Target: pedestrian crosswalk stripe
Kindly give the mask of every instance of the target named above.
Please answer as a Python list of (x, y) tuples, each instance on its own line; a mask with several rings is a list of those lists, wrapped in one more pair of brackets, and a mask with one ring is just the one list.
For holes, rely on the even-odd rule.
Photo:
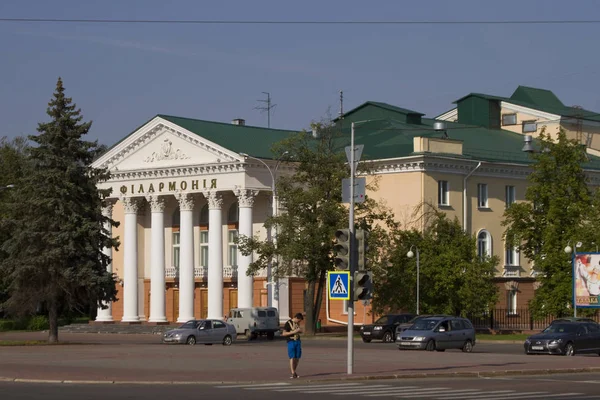
[[(469, 394), (454, 394), (443, 397), (444, 400), (452, 400), (461, 399), (459, 400), (479, 399), (480, 393), (471, 393)], [(513, 393), (516, 391), (512, 390), (504, 390), (486, 391), (482, 389), (481, 392), (488, 394), (494, 394), (498, 396), (502, 395), (506, 395), (509, 393)], [(486, 398), (488, 398), (487, 395)]]
[(215, 388), (230, 389), (258, 390), (276, 392), (285, 392), (311, 394), (321, 394), (326, 393), (330, 395), (345, 396), (380, 397), (410, 399), (463, 400), (514, 400), (543, 398), (548, 399), (558, 398), (587, 399), (598, 398), (591, 395), (585, 395), (581, 393), (550, 393), (545, 391), (533, 392), (518, 392), (514, 390), (457, 389), (444, 387), (397, 386), (386, 384), (375, 384), (347, 383), (307, 385), (303, 386), (282, 382), (278, 383), (250, 384), (220, 385)]
[[(337, 388), (334, 394), (343, 394), (350, 393), (354, 394), (358, 390), (371, 390), (383, 388), (389, 389), (393, 389), (393, 387), (386, 385), (372, 385), (370, 386), (364, 386), (345, 388)], [(305, 389), (304, 393), (325, 393), (331, 391), (328, 389), (322, 389), (314, 390), (306, 388)]]
[(287, 386), (291, 384), (287, 383), (266, 383), (264, 384), (240, 384), (232, 385), (216, 386), (217, 388), (221, 388), (225, 389), (230, 388), (246, 388), (259, 387), (264, 389), (268, 389), (270, 387), (274, 387)]
[(303, 386), (293, 387), (282, 389), (276, 389), (273, 391), (282, 392), (287, 392), (300, 391), (324, 389), (333, 389), (342, 388), (350, 386), (354, 387), (355, 386), (361, 386), (357, 383), (345, 383), (343, 384), (335, 384), (317, 385)]
[[(446, 387), (422, 388), (409, 388), (404, 387), (400, 388), (394, 388), (392, 393), (396, 394), (410, 392), (410, 394), (426, 391), (434, 391), (434, 392), (447, 390), (450, 389)], [(372, 395), (366, 395), (366, 397), (381, 397), (387, 394), (374, 394)]]
[[(430, 390), (422, 390), (416, 393), (403, 394), (397, 395), (395, 393), (395, 397), (400, 397), (421, 398), (430, 397), (434, 395), (442, 395), (446, 394), (447, 390), (436, 390), (432, 389)], [(469, 395), (473, 392), (485, 393), (478, 389), (459, 389), (457, 390), (452, 390), (452, 394), (457, 394), (461, 393)]]

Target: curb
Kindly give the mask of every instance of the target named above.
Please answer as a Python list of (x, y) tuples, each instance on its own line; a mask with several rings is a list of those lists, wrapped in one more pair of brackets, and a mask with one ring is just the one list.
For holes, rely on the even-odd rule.
[[(416, 379), (463, 378), (484, 378), (504, 376), (522, 376), (564, 374), (593, 373), (600, 372), (600, 367), (584, 367), (579, 368), (538, 369), (524, 370), (512, 370), (459, 372), (437, 373), (418, 373), (383, 375), (350, 376), (335, 378), (313, 379), (302, 379), (301, 382), (308, 383), (351, 381), (396, 380)], [(63, 380), (31, 379), (0, 377), (0, 382), (31, 383), (65, 384), (78, 385), (103, 385), (107, 384), (120, 385), (195, 385), (250, 384), (257, 384), (280, 383), (282, 380), (274, 381), (258, 381), (256, 380), (244, 381), (130, 381), (96, 380)]]

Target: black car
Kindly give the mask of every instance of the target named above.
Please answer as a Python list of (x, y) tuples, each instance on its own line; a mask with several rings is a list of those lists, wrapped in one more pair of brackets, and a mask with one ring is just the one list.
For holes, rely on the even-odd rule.
[(390, 314), (380, 317), (374, 324), (368, 325), (364, 325), (360, 328), (360, 332), (363, 342), (368, 343), (372, 340), (381, 340), (384, 342), (393, 342), (395, 338), (395, 331), (397, 326), (407, 322), (413, 318), (415, 314)]
[(408, 329), (415, 323), (420, 320), (424, 318), (435, 317), (450, 317), (449, 315), (439, 314), (420, 314), (422, 315), (417, 315), (415, 316), (410, 320), (404, 323), (397, 325), (395, 332), (395, 336), (396, 338), (397, 334), (402, 332)]
[(595, 353), (600, 355), (600, 325), (594, 322), (569, 322), (558, 321), (551, 324), (543, 331), (526, 339), (524, 346), (525, 354), (555, 354), (568, 356), (572, 356), (579, 353)]

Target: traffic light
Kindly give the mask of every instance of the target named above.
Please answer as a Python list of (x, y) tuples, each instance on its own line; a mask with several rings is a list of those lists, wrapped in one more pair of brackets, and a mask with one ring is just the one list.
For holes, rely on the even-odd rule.
[(368, 231), (362, 229), (358, 229), (355, 234), (357, 246), (357, 271), (367, 270), (367, 261), (368, 239)]
[(364, 300), (368, 300), (372, 298), (373, 292), (372, 271), (356, 271), (354, 275), (354, 301)]
[(349, 229), (338, 229), (335, 233), (335, 244), (333, 249), (336, 254), (334, 258), (334, 264), (336, 269), (341, 270), (348, 270), (350, 266), (350, 233)]

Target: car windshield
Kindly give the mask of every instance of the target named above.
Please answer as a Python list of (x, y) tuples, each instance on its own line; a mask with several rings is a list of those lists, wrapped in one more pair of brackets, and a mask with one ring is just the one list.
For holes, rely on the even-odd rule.
[(555, 323), (546, 328), (543, 332), (544, 333), (572, 333), (576, 332), (577, 328), (577, 326), (571, 324), (567, 324)]
[(412, 330), (432, 330), (437, 325), (438, 321), (439, 320), (427, 319), (420, 319), (415, 322), (409, 329)]
[(203, 321), (189, 321), (180, 326), (180, 329), (195, 329), (197, 328), (199, 324), (203, 323)]
[(374, 324), (386, 325), (386, 324), (390, 323), (391, 319), (390, 316), (386, 315), (381, 317), (377, 320), (376, 320)]

